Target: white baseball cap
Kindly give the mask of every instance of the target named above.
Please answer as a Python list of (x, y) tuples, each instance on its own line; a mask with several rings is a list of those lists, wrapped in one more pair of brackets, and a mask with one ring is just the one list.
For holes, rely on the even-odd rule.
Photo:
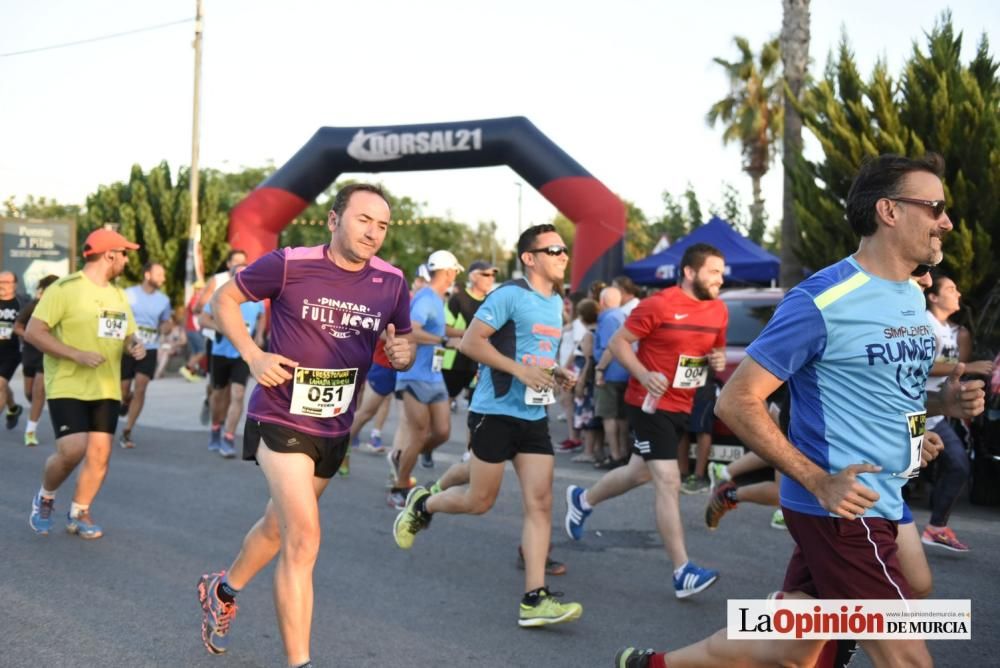
[(431, 253), (426, 264), (427, 268), (432, 272), (440, 270), (453, 269), (460, 271), (464, 271), (464, 269), (455, 256), (450, 251), (444, 250), (438, 250)]

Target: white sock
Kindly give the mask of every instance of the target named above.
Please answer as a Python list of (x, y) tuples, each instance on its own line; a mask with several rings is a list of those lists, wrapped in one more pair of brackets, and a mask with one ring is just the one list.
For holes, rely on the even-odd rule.
[(371, 438), (377, 438), (381, 437), (381, 431), (378, 429), (372, 429), (371, 432)]
[(593, 509), (592, 505), (588, 502), (587, 497), (587, 490), (583, 490), (585, 491), (580, 495), (579, 499), (580, 505), (582, 510), (586, 511), (590, 511)]
[(70, 517), (75, 518), (79, 517), (79, 515), (89, 509), (89, 505), (78, 504), (75, 502), (71, 502), (70, 513)]
[(731, 479), (731, 474), (728, 468), (728, 466), (724, 466), (722, 470), (722, 476), (721, 476), (723, 481), (730, 481)]
[(37, 428), (38, 422), (29, 420), (28, 419), (25, 430), (27, 432), (34, 432)]
[(675, 578), (679, 577), (683, 572), (690, 562), (686, 560), (686, 562), (676, 569), (675, 569), (673, 574)]
[(45, 489), (43, 484), (39, 491), (39, 496), (43, 498), (54, 499), (56, 495), (56, 491), (50, 491)]

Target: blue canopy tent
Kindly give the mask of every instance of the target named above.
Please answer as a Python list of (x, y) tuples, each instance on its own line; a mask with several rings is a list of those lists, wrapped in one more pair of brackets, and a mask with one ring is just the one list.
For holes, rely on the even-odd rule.
[(731, 224), (714, 216), (709, 222), (699, 227), (664, 251), (624, 266), (624, 273), (639, 285), (662, 285), (673, 284), (678, 280), (680, 262), (685, 250), (694, 243), (707, 243), (719, 249), (725, 255), (727, 281), (769, 285), (778, 279), (780, 266), (778, 258), (761, 248), (732, 228)]

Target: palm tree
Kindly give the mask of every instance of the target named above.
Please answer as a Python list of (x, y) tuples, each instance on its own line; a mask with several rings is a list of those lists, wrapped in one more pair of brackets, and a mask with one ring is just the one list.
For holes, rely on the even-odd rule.
[(794, 100), (800, 100), (807, 73), (810, 32), (809, 0), (783, 0), (783, 24), (780, 40), (786, 90), (782, 153), (784, 158), (783, 201), (783, 214), (781, 226), (781, 261), (780, 284), (784, 287), (792, 287), (802, 279), (802, 267), (797, 252), (799, 234), (798, 223), (794, 207), (794, 195), (791, 173), (802, 151), (802, 119), (794, 105)]
[(747, 39), (737, 36), (734, 41), (740, 53), (740, 60), (732, 62), (719, 58), (712, 59), (725, 70), (729, 78), (730, 90), (727, 96), (713, 104), (705, 118), (709, 126), (714, 127), (719, 120), (726, 125), (722, 139), (724, 145), (735, 141), (741, 144), (744, 170), (752, 180), (753, 202), (750, 208), (751, 214), (750, 236), (756, 240), (762, 239), (764, 231), (764, 204), (761, 194), (761, 180), (769, 169), (775, 155), (783, 120), (783, 93), (778, 66), (780, 62), (780, 48), (778, 39), (766, 42), (757, 61)]

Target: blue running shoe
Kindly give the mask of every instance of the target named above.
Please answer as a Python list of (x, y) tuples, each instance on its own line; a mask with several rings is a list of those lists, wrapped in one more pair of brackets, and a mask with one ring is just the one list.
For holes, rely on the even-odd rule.
[(234, 438), (224, 437), (223, 436), (218, 453), (224, 458), (229, 459), (236, 457), (235, 442)]
[(360, 436), (356, 436), (352, 439), (350, 444), (351, 448), (359, 448), (360, 444), (361, 444), (360, 440)]
[(385, 446), (383, 446), (382, 438), (380, 434), (375, 434), (373, 433), (370, 437), (370, 443), (373, 448), (377, 449), (381, 449)]
[(34, 531), (40, 535), (47, 535), (51, 529), (52, 521), (51, 516), (54, 506), (54, 498), (50, 499), (42, 498), (37, 492), (32, 502), (32, 511), (29, 520), (29, 524)]
[(218, 598), (217, 591), (218, 585), (225, 573), (223, 572), (204, 574), (199, 580), (197, 587), (199, 599), (203, 611), (202, 628), (202, 639), (207, 651), (211, 654), (224, 654), (228, 647), (228, 634), (231, 623), (238, 611), (238, 607), (235, 602), (227, 603)]
[(583, 509), (580, 502), (585, 489), (575, 485), (571, 485), (567, 487), (566, 494), (567, 509), (564, 524), (567, 535), (574, 540), (580, 541), (583, 536), (583, 530), (585, 521), (592, 511)]
[(101, 527), (93, 522), (89, 514), (89, 510), (85, 510), (80, 512), (75, 518), (67, 514), (67, 520), (66, 531), (71, 534), (75, 534), (84, 539), (90, 540), (99, 538), (103, 536), (103, 532)]
[(682, 572), (679, 576), (674, 576), (673, 581), (676, 598), (685, 598), (701, 592), (709, 587), (716, 582), (719, 576), (718, 571), (701, 568), (689, 561)]
[(210, 440), (208, 447), (210, 452), (219, 452), (222, 447), (222, 436), (221, 429), (211, 429)]

